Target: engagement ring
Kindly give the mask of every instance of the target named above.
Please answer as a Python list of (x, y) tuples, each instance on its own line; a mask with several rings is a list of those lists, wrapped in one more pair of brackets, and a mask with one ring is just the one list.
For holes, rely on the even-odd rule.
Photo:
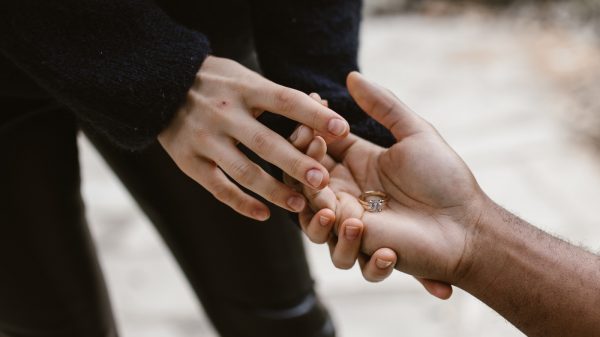
[(381, 212), (383, 209), (388, 199), (388, 197), (386, 193), (379, 191), (366, 191), (361, 194), (358, 199), (364, 209), (370, 212)]

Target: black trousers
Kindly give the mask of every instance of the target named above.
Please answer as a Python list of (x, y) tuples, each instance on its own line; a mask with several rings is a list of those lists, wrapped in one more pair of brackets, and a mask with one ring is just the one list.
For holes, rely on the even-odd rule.
[[(84, 206), (80, 193), (80, 178), (76, 137), (80, 127), (73, 113), (50, 99), (12, 98), (0, 98), (0, 152), (2, 156), (0, 167), (0, 336), (83, 336), (88, 337), (117, 335), (102, 275), (86, 223)], [(217, 330), (223, 336), (241, 337), (248, 336), (334, 336), (333, 327), (326, 311), (315, 296), (299, 232), (287, 215), (273, 207), (271, 219), (265, 223), (254, 222), (235, 213), (217, 201), (204, 189), (182, 173), (157, 143), (141, 153), (131, 153), (120, 149), (89, 131), (88, 136), (154, 224), (172, 251)]]

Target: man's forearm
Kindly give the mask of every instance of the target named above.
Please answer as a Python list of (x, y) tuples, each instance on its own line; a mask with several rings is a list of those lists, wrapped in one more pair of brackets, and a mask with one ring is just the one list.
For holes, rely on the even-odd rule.
[(600, 257), (554, 237), (534, 227), (493, 203), (482, 217), (472, 245), (473, 260), (463, 280), (457, 285), (483, 301), (529, 336), (600, 336)]

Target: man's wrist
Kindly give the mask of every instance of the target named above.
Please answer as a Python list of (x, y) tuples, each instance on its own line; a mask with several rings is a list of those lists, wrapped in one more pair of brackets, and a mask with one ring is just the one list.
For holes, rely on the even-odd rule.
[(495, 251), (497, 246), (500, 244), (499, 240), (505, 236), (500, 232), (504, 230), (503, 221), (503, 213), (509, 213), (484, 194), (472, 209), (470, 217), (465, 217), (462, 224), (468, 234), (466, 235), (465, 250), (459, 266), (457, 268), (453, 283), (462, 289), (467, 290), (487, 282), (486, 279), (491, 275), (496, 273), (495, 269), (502, 269), (503, 257)]

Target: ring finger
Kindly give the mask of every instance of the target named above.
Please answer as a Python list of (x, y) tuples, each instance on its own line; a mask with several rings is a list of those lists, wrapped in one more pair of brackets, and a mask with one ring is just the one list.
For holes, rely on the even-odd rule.
[(295, 179), (314, 188), (320, 189), (326, 186), (329, 180), (329, 175), (326, 169), (317, 161), (304, 154), (297, 149), (285, 139), (267, 127), (253, 119), (249, 119), (237, 126), (235, 130), (228, 130), (230, 135), (238, 140), (247, 147), (262, 158), (278, 167)]
[(256, 193), (268, 201), (285, 209), (295, 212), (299, 212), (304, 209), (306, 203), (303, 196), (291, 188), (275, 179), (258, 165), (252, 161), (228, 140), (221, 141), (204, 147), (204, 155), (214, 161), (224, 172), (241, 185)]

